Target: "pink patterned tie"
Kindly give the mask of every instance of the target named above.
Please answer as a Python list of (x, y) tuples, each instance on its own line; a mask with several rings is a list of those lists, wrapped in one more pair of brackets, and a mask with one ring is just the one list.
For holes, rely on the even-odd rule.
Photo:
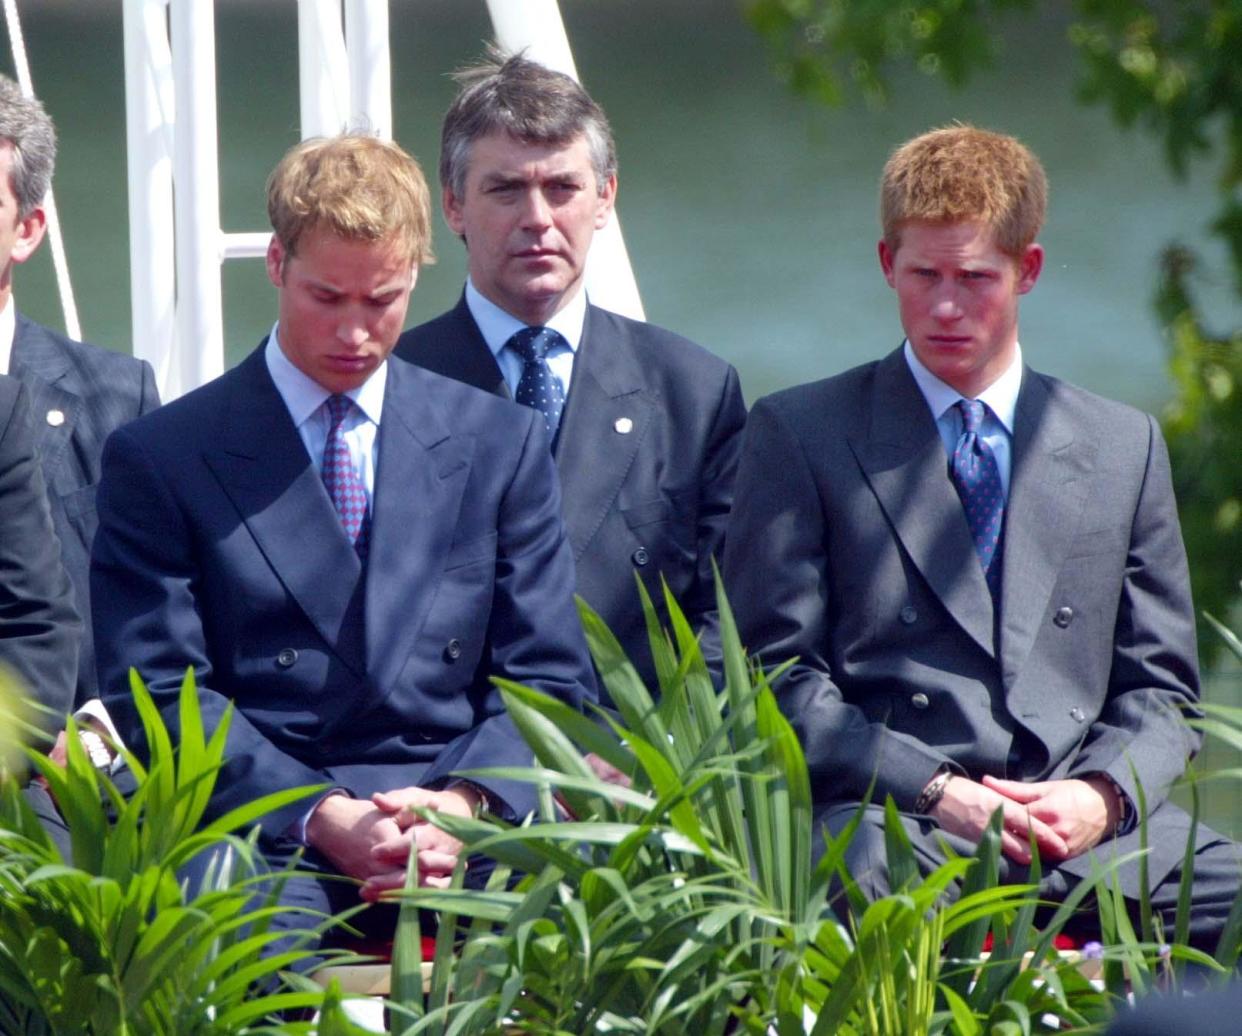
[(355, 405), (348, 396), (339, 394), (329, 397), (323, 404), (330, 418), (330, 427), (325, 445), (321, 476), (335, 506), (345, 532), (361, 558), (365, 561), (368, 544), (367, 500), (364, 486), (353, 464), (343, 433), (342, 424)]
[(951, 463), (951, 474), (963, 506), (972, 537), (990, 589), (995, 598), (999, 585), (1000, 569), (998, 547), (1003, 525), (1004, 495), (998, 467), (992, 449), (979, 433), (986, 413), (986, 405), (978, 400), (960, 399), (956, 405), (962, 417), (963, 430), (954, 450)]

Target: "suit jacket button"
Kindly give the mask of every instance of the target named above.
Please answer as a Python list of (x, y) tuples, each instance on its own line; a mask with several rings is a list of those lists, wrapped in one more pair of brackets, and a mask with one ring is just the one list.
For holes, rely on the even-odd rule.
[(1079, 723), (1085, 722), (1086, 716), (1084, 711), (1081, 707), (1075, 706), (1068, 711), (1072, 719)]
[(906, 625), (912, 625), (917, 621), (918, 615), (917, 609), (911, 605), (907, 605), (901, 608), (899, 615), (900, 621)]
[(454, 661), (460, 657), (462, 653), (462, 645), (458, 639), (452, 638), (447, 644), (444, 650), (444, 654), (445, 660), (450, 662)]
[(1063, 629), (1068, 627), (1073, 619), (1074, 613), (1072, 608), (1068, 606), (1061, 606), (1054, 614), (1053, 621), (1056, 626)]
[(633, 564), (637, 566), (643, 566), (647, 564), (649, 560), (649, 555), (647, 551), (644, 547), (640, 547), (633, 552), (632, 557)]
[(913, 707), (920, 710), (927, 709), (930, 703), (927, 695), (922, 692), (916, 692), (910, 697), (910, 702)]
[(284, 648), (278, 654), (276, 660), (278, 665), (282, 668), (289, 668), (293, 666), (297, 660), (298, 656), (298, 652), (294, 649), (290, 648)]

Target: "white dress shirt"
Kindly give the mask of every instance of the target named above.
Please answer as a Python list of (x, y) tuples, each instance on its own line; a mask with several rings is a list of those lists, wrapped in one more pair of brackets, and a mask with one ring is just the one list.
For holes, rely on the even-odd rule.
[(6, 374), (10, 373), (12, 349), (14, 343), (16, 324), (15, 303), (11, 292), (4, 306), (0, 311), (0, 373)]

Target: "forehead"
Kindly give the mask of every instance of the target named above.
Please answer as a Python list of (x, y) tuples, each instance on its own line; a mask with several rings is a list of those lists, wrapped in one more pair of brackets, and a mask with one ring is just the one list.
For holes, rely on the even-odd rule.
[(413, 263), (395, 236), (377, 240), (351, 238), (340, 235), (327, 228), (315, 228), (304, 233), (298, 241), (296, 252), (287, 258), (305, 276), (329, 283), (341, 283), (359, 281), (380, 281), (402, 277), (411, 273)]
[(528, 142), (515, 137), (503, 130), (497, 130), (476, 139), (471, 145), (468, 158), (468, 177), (478, 179), (489, 176), (512, 176), (531, 177), (553, 173), (574, 173), (593, 176), (594, 172), (588, 143), (583, 133), (566, 142)]
[(912, 221), (900, 227), (900, 244), (895, 252), (901, 260), (967, 260), (991, 263), (1011, 260), (998, 245), (994, 231), (984, 223), (972, 221), (940, 222)]

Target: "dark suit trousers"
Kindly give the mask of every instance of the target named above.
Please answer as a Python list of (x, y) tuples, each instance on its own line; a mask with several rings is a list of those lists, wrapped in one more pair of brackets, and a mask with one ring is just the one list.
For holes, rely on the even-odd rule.
[[(1210, 831), (1211, 837), (1195, 854), (1189, 936), (1189, 944), (1209, 954), (1213, 953), (1235, 897), (1239, 892), (1242, 863), (1238, 845)], [(883, 809), (871, 805), (846, 854), (846, 868), (870, 901), (890, 893), (886, 863)], [(928, 817), (901, 813), (904, 828), (911, 841), (922, 874), (928, 874), (946, 860), (940, 846), (942, 841), (961, 856), (974, 855), (975, 844), (946, 832)], [(1153, 913), (1162, 916), (1167, 939), (1172, 935), (1182, 868), (1178, 866), (1150, 891)], [(855, 812), (855, 805), (836, 803), (822, 810), (815, 818), (814, 857), (817, 861), (824, 851), (824, 827), (836, 838)], [(1080, 878), (1051, 864), (1044, 864), (1039, 896), (1055, 903), (1065, 899)], [(1003, 885), (1029, 881), (1027, 868), (1001, 855), (999, 879)], [(1095, 914), (1090, 898), (1081, 922), (1068, 925), (1068, 933), (1092, 938), (1096, 933)], [(1137, 932), (1139, 925), (1139, 900), (1125, 899)], [(844, 896), (834, 895), (834, 902), (843, 907)]]

